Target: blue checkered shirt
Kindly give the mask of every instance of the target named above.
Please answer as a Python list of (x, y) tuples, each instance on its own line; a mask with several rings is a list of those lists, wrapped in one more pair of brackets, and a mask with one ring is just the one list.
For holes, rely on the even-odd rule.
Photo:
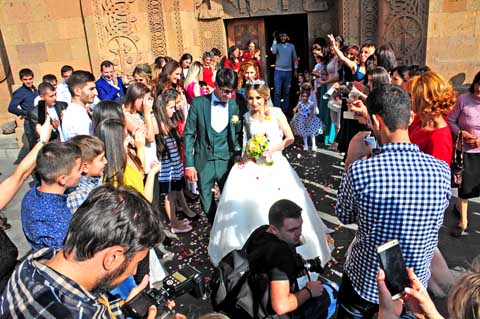
[(90, 193), (95, 188), (100, 185), (102, 177), (81, 176), (80, 182), (73, 190), (69, 190), (66, 202), (68, 207), (73, 215), (76, 211), (86, 199)]
[(369, 159), (354, 162), (343, 176), (339, 191), (336, 211), (338, 218), (345, 224), (358, 223), (358, 230), (354, 239), (351, 253), (348, 257), (344, 266), (344, 270), (350, 279), (355, 290), (363, 299), (373, 303), (378, 303), (378, 293), (376, 279), (379, 266), (376, 254), (376, 247), (392, 239), (398, 239), (404, 256), (407, 267), (412, 267), (422, 283), (427, 286), (430, 275), (429, 266), (438, 241), (438, 231), (443, 221), (443, 214), (451, 199), (450, 170), (446, 163), (420, 151), (417, 145), (404, 143), (391, 143), (381, 146), (381, 153)]

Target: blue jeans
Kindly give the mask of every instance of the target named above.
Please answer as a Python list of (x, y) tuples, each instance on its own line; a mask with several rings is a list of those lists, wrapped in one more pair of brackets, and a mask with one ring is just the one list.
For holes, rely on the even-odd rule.
[[(292, 77), (292, 71), (286, 71), (274, 70), (274, 100), (273, 102), (275, 107), (281, 107), (284, 112), (288, 111), (289, 105), (289, 99), (290, 89)], [(283, 102), (280, 101), (283, 97)]]

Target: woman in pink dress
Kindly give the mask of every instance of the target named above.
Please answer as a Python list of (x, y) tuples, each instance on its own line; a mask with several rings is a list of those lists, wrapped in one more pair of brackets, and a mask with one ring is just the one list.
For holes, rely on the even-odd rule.
[(201, 63), (195, 60), (190, 66), (184, 84), (185, 94), (188, 104), (192, 103), (193, 98), (204, 95), (205, 93), (200, 86), (199, 82), (203, 80), (203, 67)]

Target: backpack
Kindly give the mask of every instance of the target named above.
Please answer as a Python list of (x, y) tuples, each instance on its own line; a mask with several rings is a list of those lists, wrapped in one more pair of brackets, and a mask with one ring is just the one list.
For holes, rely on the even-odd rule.
[[(269, 300), (269, 279), (267, 275), (255, 274), (250, 271), (247, 254), (244, 249), (230, 251), (220, 262), (215, 269), (212, 278), (210, 282), (211, 298), (212, 305), (215, 311), (220, 311), (225, 313), (232, 318), (282, 318), (279, 316), (271, 316)], [(252, 290), (252, 286), (256, 288)]]

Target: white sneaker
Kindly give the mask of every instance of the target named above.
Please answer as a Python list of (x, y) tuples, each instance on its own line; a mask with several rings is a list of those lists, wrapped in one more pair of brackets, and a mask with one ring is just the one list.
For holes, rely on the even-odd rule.
[(315, 145), (313, 146), (312, 147), (312, 151), (316, 152), (317, 150), (317, 146)]
[(308, 151), (308, 146), (306, 145), (304, 145), (303, 148), (304, 151)]

